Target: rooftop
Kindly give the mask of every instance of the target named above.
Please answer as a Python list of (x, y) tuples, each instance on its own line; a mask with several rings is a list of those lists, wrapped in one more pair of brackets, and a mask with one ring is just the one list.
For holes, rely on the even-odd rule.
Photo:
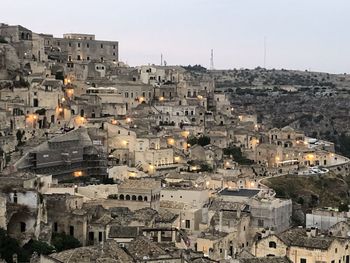
[(220, 194), (218, 195), (225, 196), (230, 196), (247, 197), (253, 197), (257, 195), (260, 191), (261, 190), (253, 189), (243, 189), (231, 190), (226, 188), (218, 193)]
[(130, 179), (125, 181), (121, 184), (118, 187), (119, 190), (124, 189), (134, 189), (147, 190), (156, 189), (161, 187), (161, 182), (153, 179)]
[(289, 263), (293, 262), (291, 261), (286, 257), (265, 257), (263, 258), (252, 258), (240, 259), (239, 262), (242, 263)]
[(63, 262), (77, 263), (86, 262), (101, 262), (100, 260), (102, 259), (106, 260), (102, 262), (126, 263), (134, 262), (131, 256), (130, 256), (121, 248), (119, 246), (117, 242), (111, 240), (107, 240), (103, 245), (92, 246), (82, 247), (74, 249), (67, 250), (57, 253), (51, 254), (50, 257)]

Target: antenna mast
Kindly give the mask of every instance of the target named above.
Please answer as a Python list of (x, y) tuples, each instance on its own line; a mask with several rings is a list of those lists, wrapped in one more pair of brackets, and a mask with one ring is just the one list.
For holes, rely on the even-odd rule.
[(210, 66), (210, 70), (214, 70), (214, 54), (213, 49), (211, 49), (211, 53)]
[(264, 61), (263, 65), (264, 63), (264, 68), (266, 68), (266, 49), (267, 51), (266, 44), (266, 37), (264, 37)]

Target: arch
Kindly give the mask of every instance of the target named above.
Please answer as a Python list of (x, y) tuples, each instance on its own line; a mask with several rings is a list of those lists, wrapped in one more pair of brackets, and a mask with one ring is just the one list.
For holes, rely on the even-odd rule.
[(145, 203), (146, 202), (148, 201), (148, 197), (146, 195), (144, 198)]
[(21, 34), (21, 39), (24, 39), (25, 37), (25, 33), (23, 31)]
[(122, 193), (120, 196), (119, 194), (119, 199), (122, 200), (124, 200), (124, 195)]
[(143, 198), (140, 194), (138, 197), (138, 201), (143, 201)]
[(132, 195), (132, 200), (135, 201), (137, 200), (136, 195)]
[(130, 195), (126, 195), (126, 200), (130, 200)]

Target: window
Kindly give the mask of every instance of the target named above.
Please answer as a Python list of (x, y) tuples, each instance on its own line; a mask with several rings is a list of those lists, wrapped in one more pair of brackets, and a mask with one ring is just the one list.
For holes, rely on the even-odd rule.
[(20, 229), (21, 233), (22, 233), (26, 231), (26, 223), (22, 222), (20, 222)]
[(270, 241), (269, 244), (269, 248), (276, 248), (276, 242), (272, 241)]
[(68, 56), (68, 61), (71, 61), (72, 60), (71, 56)]
[(300, 259), (300, 263), (306, 263), (308, 261), (306, 259), (302, 258)]
[(89, 43), (87, 43), (86, 47), (89, 48)]
[(99, 242), (102, 242), (103, 240), (103, 232), (99, 232)]
[(101, 44), (101, 48), (103, 48), (103, 44)]
[(74, 236), (74, 226), (70, 226), (69, 231), (70, 235), (73, 236)]
[(14, 193), (13, 199), (14, 203), (16, 203), (17, 205), (18, 200), (17, 193)]
[(264, 225), (264, 220), (260, 219), (258, 219), (258, 225), (259, 227), (263, 227)]
[(117, 48), (116, 47), (116, 45), (113, 45), (113, 49)]
[(77, 59), (78, 61), (81, 60), (81, 56), (79, 55), (77, 55)]
[(190, 227), (190, 220), (186, 220), (185, 223), (185, 228), (189, 229)]
[(117, 53), (113, 52), (113, 56), (117, 55), (115, 54)]
[(89, 232), (89, 241), (94, 241), (94, 232)]
[(80, 43), (77, 44), (80, 49)]
[(71, 47), (71, 42), (69, 42), (69, 47)]
[(54, 232), (58, 232), (58, 223), (56, 222), (54, 222)]
[(90, 57), (88, 55), (87, 58), (88, 62), (90, 59)]

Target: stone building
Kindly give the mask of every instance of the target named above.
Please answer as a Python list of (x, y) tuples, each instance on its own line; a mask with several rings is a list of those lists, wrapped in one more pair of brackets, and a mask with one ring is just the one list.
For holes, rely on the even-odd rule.
[(274, 228), (275, 231), (278, 232), (284, 231), (290, 227), (292, 212), (292, 201), (289, 199), (281, 199), (274, 197), (274, 193), (269, 191), (262, 191), (259, 189), (243, 189), (233, 190), (225, 189), (219, 192), (219, 197), (226, 201), (236, 202), (245, 204), (249, 205), (251, 214), (251, 226), (256, 229), (267, 228)]
[(59, 180), (64, 180), (83, 177), (86, 176), (95, 177), (101, 179), (107, 176), (107, 167), (105, 134), (101, 130), (93, 128), (88, 129), (84, 128), (80, 128), (53, 138), (33, 148), (14, 164), (18, 170), (31, 170), (43, 174), (51, 174), (55, 178)]
[(118, 186), (118, 194), (110, 196), (111, 206), (129, 207), (131, 210), (135, 210), (147, 207), (153, 208), (155, 210), (159, 210), (160, 204), (160, 199), (161, 183), (152, 179), (129, 179), (124, 182)]
[(13, 46), (16, 50), (17, 55), (20, 60), (24, 60), (24, 59), (28, 58), (32, 59), (32, 46), (32, 31), (22, 26), (18, 25), (14, 25), (0, 24), (0, 36), (4, 37), (5, 40)]
[(95, 35), (91, 34), (77, 34), (71, 33), (69, 34), (64, 34), (62, 38), (56, 38), (51, 35), (43, 35), (45, 42), (45, 49), (49, 57), (53, 50), (57, 50), (63, 55), (64, 61), (61, 62), (67, 62), (74, 67), (75, 62), (96, 60), (101, 62), (108, 61), (113, 61), (117, 62), (119, 60), (118, 51), (119, 53), (118, 41), (104, 41), (95, 39)]
[(338, 262), (350, 262), (349, 242), (350, 243), (349, 238), (341, 238), (329, 235), (320, 234), (316, 228), (310, 229), (294, 228), (285, 231), (279, 234), (275, 234), (265, 233), (260, 240), (256, 241), (251, 250), (252, 254), (257, 257), (282, 257), (286, 256), (294, 263), (321, 262), (329, 262), (333, 263)]

